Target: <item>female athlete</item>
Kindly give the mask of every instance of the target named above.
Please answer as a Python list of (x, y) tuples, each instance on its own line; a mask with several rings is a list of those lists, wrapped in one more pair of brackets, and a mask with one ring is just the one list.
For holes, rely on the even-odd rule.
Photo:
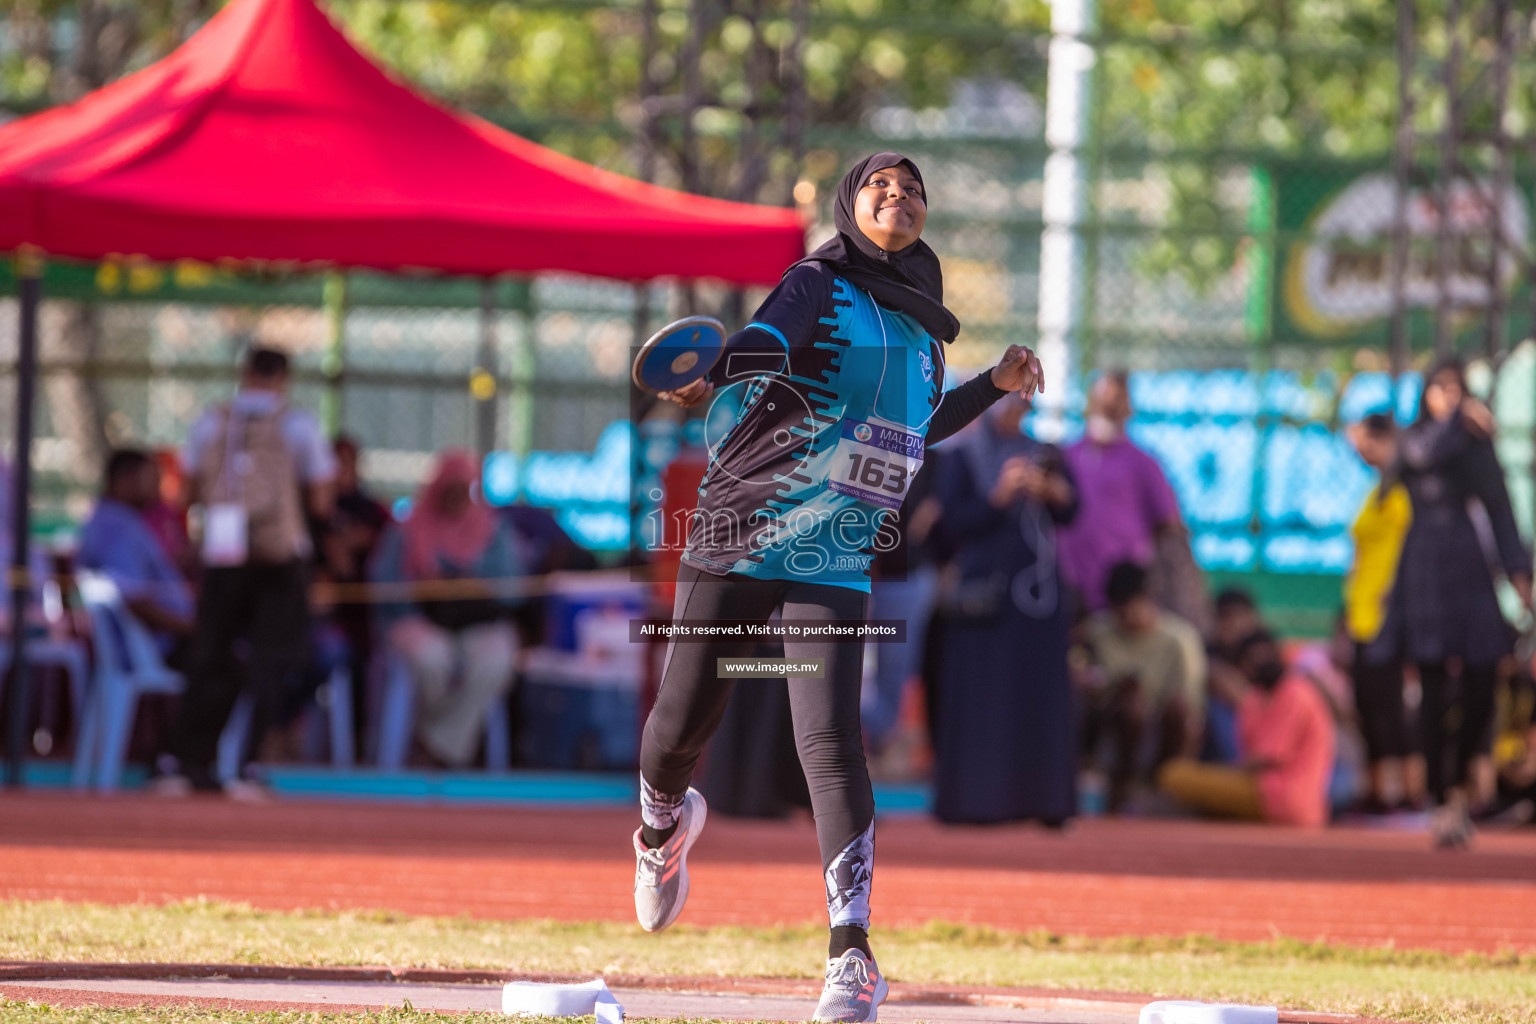
[[(943, 346), (956, 338), (960, 323), (943, 305), (940, 261), (921, 236), (927, 213), (926, 190), (916, 163), (898, 153), (878, 153), (858, 163), (841, 182), (835, 202), (836, 237), (790, 268), (707, 378), (661, 396), (689, 408), (712, 396), (739, 398), (741, 410), (712, 448), (678, 577), (673, 623), (764, 623), (780, 612), (786, 659), (817, 666), (788, 680), (797, 751), (809, 785), (823, 866), (831, 931), (825, 984), (815, 1021), (874, 1021), (888, 987), (872, 956), (868, 935), (874, 842), (874, 804), (862, 743), (859, 710), (863, 640), (854, 634), (867, 613), (870, 552), (894, 535), (880, 526), (897, 511), (928, 445), (955, 433), (1008, 392), (1044, 390), (1040, 364), (1029, 348), (1011, 345), (995, 368), (945, 393)], [(644, 929), (658, 931), (675, 921), (688, 895), (687, 855), (706, 821), (705, 801), (689, 784), (701, 752), (721, 720), (734, 682), (717, 670), (717, 659), (749, 655), (757, 638), (672, 639), (656, 704), (645, 725), (641, 752), (641, 828), (635, 833), (637, 914)]]

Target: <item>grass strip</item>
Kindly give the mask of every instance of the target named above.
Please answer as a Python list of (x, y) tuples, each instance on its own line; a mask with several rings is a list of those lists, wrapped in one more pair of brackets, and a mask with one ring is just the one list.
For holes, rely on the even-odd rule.
[[(339, 1013), (294, 1011), (258, 1012), (202, 1009), (189, 1006), (121, 1008), (84, 1007), (60, 1007), (42, 1003), (0, 1000), (0, 1020), (8, 1024), (210, 1024), (215, 1021), (233, 1024), (390, 1024), (469, 1024), (494, 1021), (503, 1024), (509, 1019), (502, 1014), (484, 1013), (450, 1014), (398, 1009), (364, 1013)], [(523, 1017), (520, 1024), (572, 1024), (572, 1018)]]
[[(808, 927), (774, 929), (678, 926), (655, 936), (623, 924), (419, 917), (390, 912), (264, 911), (237, 904), (200, 900), (161, 905), (118, 906), (0, 900), (0, 959), (111, 962), (171, 962), (330, 966), (371, 965), (561, 973), (819, 978), (825, 953), (825, 930)], [(1095, 938), (936, 923), (920, 928), (876, 931), (876, 953), (891, 980), (926, 984), (1036, 987), (1145, 993), (1159, 997), (1235, 1001), (1437, 1024), (1528, 1024), (1536, 1018), (1536, 955), (1485, 955), (1342, 946), (1285, 939), (1239, 944), (1206, 937)], [(172, 1021), (182, 1018), (154, 1015), (121, 1020)], [(351, 1020), (347, 1015), (325, 1015), (325, 1021)]]

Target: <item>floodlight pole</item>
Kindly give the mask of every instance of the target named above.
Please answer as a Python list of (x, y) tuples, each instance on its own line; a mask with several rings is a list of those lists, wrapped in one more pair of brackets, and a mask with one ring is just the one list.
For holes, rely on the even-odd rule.
[(1411, 348), (1406, 300), (1406, 281), (1411, 240), (1408, 228), (1408, 199), (1415, 148), (1413, 65), (1415, 60), (1416, 0), (1397, 0), (1398, 119), (1392, 164), (1394, 181), (1391, 262), (1390, 366), (1395, 390), (1398, 378), (1406, 371)]
[(1512, 178), (1512, 161), (1509, 135), (1505, 126), (1509, 97), (1514, 36), (1510, 23), (1511, 0), (1494, 0), (1492, 11), (1496, 48), (1494, 75), (1493, 137), (1495, 149), (1495, 166), (1491, 198), (1484, 203), (1493, 239), (1487, 274), (1489, 300), (1485, 348), (1490, 363), (1497, 369), (1508, 354), (1508, 328), (1504, 284), (1504, 268), (1512, 262), (1519, 266), (1518, 254), (1511, 249), (1524, 241), (1507, 237), (1504, 209)]
[(1052, 37), (1049, 48), (1046, 139), (1051, 150), (1044, 169), (1038, 310), (1039, 356), (1053, 385), (1038, 402), (1044, 415), (1038, 429), (1046, 440), (1059, 439), (1064, 430), (1064, 400), (1083, 314), (1086, 262), (1082, 232), (1088, 204), (1088, 180), (1083, 158), (1090, 136), (1095, 51), (1087, 40), (1098, 31), (1097, 0), (1054, 0), (1052, 7)]
[(33, 585), (29, 572), (30, 489), (32, 428), (37, 356), (37, 318), (41, 295), (42, 258), (35, 253), (23, 252), (17, 257), (20, 307), (16, 407), (16, 443), (10, 528), (13, 541), (9, 578), (11, 603), (11, 676), (7, 694), (7, 779), (12, 788), (22, 787), (27, 738), (27, 720), (30, 709), (30, 684), (25, 645), (27, 627), (26, 614)]
[(1436, 285), (1435, 334), (1437, 356), (1446, 356), (1456, 348), (1452, 322), (1456, 302), (1451, 290), (1452, 267), (1457, 241), (1452, 218), (1453, 186), (1457, 177), (1458, 144), (1461, 140), (1462, 102), (1460, 87), (1462, 52), (1462, 0), (1447, 0), (1445, 22), (1448, 32), (1448, 53), (1442, 65), (1446, 106), (1441, 136), (1439, 172), (1436, 185), (1437, 215), (1435, 276)]

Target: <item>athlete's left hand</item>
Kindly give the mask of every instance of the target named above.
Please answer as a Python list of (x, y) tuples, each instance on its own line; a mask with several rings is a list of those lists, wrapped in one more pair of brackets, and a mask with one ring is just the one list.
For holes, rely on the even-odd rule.
[(1039, 359), (1028, 346), (1010, 345), (997, 365), (991, 371), (991, 382), (1001, 390), (1020, 392), (1026, 398), (1035, 393), (1045, 393), (1043, 372)]

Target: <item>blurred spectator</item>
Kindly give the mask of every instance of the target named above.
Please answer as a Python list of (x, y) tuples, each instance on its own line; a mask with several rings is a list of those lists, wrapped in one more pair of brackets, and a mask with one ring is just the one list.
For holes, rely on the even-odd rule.
[(896, 531), (897, 543), (889, 550), (875, 554), (869, 613), (870, 620), (904, 620), (907, 636), (903, 643), (866, 644), (866, 657), (874, 655), (873, 689), (867, 693), (861, 712), (866, 743), (875, 759), (880, 760), (896, 730), (908, 683), (921, 672), (923, 647), (937, 589), (938, 573), (931, 536), (943, 509), (933, 484), (938, 473), (936, 452), (914, 478), (898, 517), (885, 527)]
[(942, 669), (936, 682), (934, 812), (942, 821), (993, 822), (1033, 818), (1059, 825), (1075, 813), (1072, 695), (1067, 660), (1070, 608), (1057, 574), (1056, 527), (1077, 514), (1077, 494), (1060, 451), (1023, 435), (1019, 428), (1029, 402), (1012, 395), (992, 406), (944, 463), (937, 494), (944, 510), (940, 528), (955, 548), (956, 579), (944, 644)]
[(1262, 628), (1262, 619), (1256, 603), (1250, 593), (1239, 587), (1228, 587), (1220, 591), (1215, 598), (1216, 619), (1214, 640), (1211, 648), (1213, 655), (1219, 656), (1235, 667), (1238, 652), (1245, 639)]
[(1204, 573), (1193, 553), (1189, 529), (1181, 518), (1156, 532), (1154, 557), (1148, 568), (1148, 590), (1155, 603), (1191, 625), (1204, 637), (1214, 634), (1214, 608)]
[(1286, 671), (1274, 636), (1262, 631), (1246, 639), (1239, 647), (1238, 663), (1242, 676), (1224, 696), (1239, 709), (1239, 724), (1246, 761), (1241, 768), (1204, 764), (1187, 759), (1170, 760), (1158, 775), (1162, 791), (1181, 803), (1209, 815), (1319, 828), (1328, 821), (1328, 787), (1335, 754), (1335, 727), (1324, 699), (1302, 674)]
[(268, 723), (277, 719), (295, 673), (303, 666), (309, 640), (308, 561), (313, 553), (305, 518), (329, 519), (334, 502), (335, 458), (313, 415), (288, 405), (289, 363), (283, 352), (257, 347), (250, 350), (234, 400), (211, 408), (192, 427), (184, 455), (194, 502), (203, 505), (202, 558), (204, 567), (195, 634), (188, 660), (188, 686), (181, 705), (172, 749), (184, 778), (167, 778), (160, 788), (167, 791), (221, 788), (211, 771), (219, 736), (242, 688), (252, 687), (257, 700), (250, 745), (258, 745)]
[(594, 555), (571, 537), (560, 525), (554, 513), (546, 507), (523, 504), (514, 504), (500, 509), (499, 514), (509, 522), (520, 539), (528, 561), (528, 572), (539, 575), (560, 571), (590, 571), (598, 568), (598, 563)]
[[(1471, 840), (1469, 770), (1475, 760), (1488, 751), (1497, 667), (1513, 650), (1511, 630), (1501, 614), (1493, 577), (1468, 505), (1480, 504), (1501, 567), (1528, 608), (1531, 603), (1531, 556), (1522, 543), (1513, 517), (1503, 474), (1490, 437), (1492, 422), (1487, 409), (1468, 396), (1462, 364), (1449, 358), (1439, 363), (1427, 377), (1418, 420), (1401, 435), (1399, 467), (1412, 504), (1412, 521), (1405, 538), (1382, 640), (1418, 668), (1422, 691), (1419, 715), (1428, 791), (1439, 806), (1431, 828), (1438, 846), (1461, 847)], [(1453, 695), (1458, 667), (1459, 697)]]
[(1367, 786), (1367, 758), (1355, 702), (1351, 674), (1354, 646), (1348, 634), (1345, 616), (1341, 613), (1336, 620), (1333, 632), (1328, 638), (1304, 641), (1289, 645), (1284, 654), (1288, 672), (1300, 675), (1309, 681), (1323, 700), (1335, 724), (1335, 753), (1328, 790), (1329, 808), (1342, 811), (1358, 809)]
[(475, 461), (466, 452), (450, 451), (440, 456), (432, 478), (417, 495), (407, 522), (386, 534), (374, 563), (373, 579), (382, 584), (408, 584), (409, 599), (380, 603), (382, 636), (391, 651), (408, 664), (418, 690), (417, 737), (427, 756), (444, 766), (465, 766), (473, 760), (486, 716), (512, 685), (517, 636), (508, 618), (516, 601), (499, 597), (494, 586), (522, 573), (516, 546), (506, 522), (480, 500), (473, 489), (478, 477)]
[(1237, 764), (1241, 757), (1235, 708), (1222, 697), (1238, 683), (1237, 652), (1244, 639), (1264, 626), (1256, 604), (1249, 592), (1237, 587), (1228, 587), (1219, 592), (1215, 599), (1215, 626), (1212, 640), (1207, 649), (1208, 670), (1212, 685), (1208, 687), (1206, 699), (1206, 727), (1201, 756), (1202, 760), (1225, 764)]
[(1205, 701), (1206, 662), (1203, 643), (1192, 626), (1156, 606), (1147, 591), (1146, 570), (1127, 561), (1112, 567), (1106, 589), (1111, 611), (1099, 614), (1088, 626), (1088, 637), (1100, 684), (1085, 695), (1084, 752), (1089, 768), (1103, 769), (1099, 747), (1107, 742), (1108, 811), (1123, 811), (1136, 786), (1152, 784), (1158, 768), (1168, 759), (1192, 757), (1198, 751)]
[(1379, 643), (1400, 555), (1413, 513), (1407, 489), (1396, 476), (1397, 430), (1391, 415), (1375, 412), (1351, 428), (1348, 436), (1363, 461), (1381, 475), (1378, 484), (1367, 496), (1353, 524), (1354, 560), (1344, 587), (1345, 626), (1353, 644), (1352, 673), (1354, 696), (1369, 765), (1369, 792), (1362, 809), (1377, 814), (1422, 801), (1424, 789), (1423, 762), (1412, 734), (1404, 696), (1404, 668), (1400, 654), (1391, 643)]
[(115, 582), (129, 611), (155, 635), (167, 659), (179, 662), (177, 647), (195, 628), (195, 605), (190, 586), (174, 564), (144, 513), (159, 500), (159, 470), (150, 455), (136, 449), (119, 449), (108, 457), (102, 496), (81, 531), (75, 563), (78, 568), (101, 573)]
[(1533, 676), (1529, 649), (1522, 652), (1521, 666), (1511, 679), (1506, 701), (1501, 702), (1503, 713), (1494, 753), (1497, 770), (1497, 800), (1485, 813), (1485, 820), (1505, 826), (1525, 824), (1536, 818), (1536, 680)]
[(1082, 512), (1060, 535), (1062, 570), (1090, 612), (1102, 611), (1107, 605), (1106, 586), (1112, 568), (1124, 562), (1150, 567), (1156, 557), (1158, 534), (1181, 524), (1177, 500), (1156, 460), (1128, 439), (1125, 427), (1132, 414), (1126, 374), (1105, 372), (1089, 391), (1084, 438), (1066, 449), (1066, 463), (1078, 487)]
[(150, 455), (153, 477), (152, 498), (142, 511), (142, 516), (163, 547), (172, 563), (183, 576), (195, 581), (199, 566), (197, 553), (191, 543), (187, 528), (186, 509), (180, 502), (186, 490), (185, 481), (181, 478), (175, 451), (164, 451)]
[(336, 497), (330, 532), (342, 542), (326, 552), (326, 565), (339, 578), (362, 580), (366, 575), (366, 564), (391, 518), (388, 507), (364, 488), (359, 471), (360, 446), (352, 436), (342, 435), (336, 438), (333, 445), (336, 469)]
[(336, 463), (336, 496), (334, 516), (320, 533), (319, 578), (343, 587), (342, 600), (335, 604), (317, 631), (315, 643), (317, 649), (310, 682), (317, 687), (336, 665), (349, 664), (352, 678), (353, 722), (360, 735), (366, 726), (367, 668), (372, 659), (372, 610), (368, 602), (359, 599), (358, 587), (367, 582), (369, 563), (391, 518), (388, 508), (364, 489), (359, 472), (360, 449), (356, 440), (343, 434), (333, 444)]

